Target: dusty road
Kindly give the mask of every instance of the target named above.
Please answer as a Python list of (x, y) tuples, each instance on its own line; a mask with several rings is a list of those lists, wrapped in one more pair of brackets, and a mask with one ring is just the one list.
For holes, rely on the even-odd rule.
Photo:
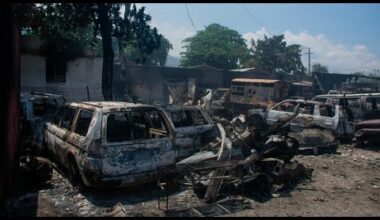
[[(340, 145), (337, 154), (312, 156), (306, 155), (298, 155), (293, 159), (314, 170), (311, 180), (307, 180), (297, 184), (294, 188), (285, 190), (280, 193), (271, 195), (265, 194), (253, 194), (249, 188), (244, 189), (244, 199), (240, 201), (241, 196), (231, 197), (239, 200), (227, 200), (221, 205), (211, 204), (206, 204), (195, 196), (190, 187), (182, 185), (169, 191), (169, 211), (165, 213), (162, 209), (158, 209), (157, 188), (155, 184), (149, 184), (131, 189), (87, 190), (80, 190), (73, 188), (66, 178), (62, 177), (58, 172), (54, 171), (50, 185), (42, 188), (17, 194), (9, 201), (6, 211), (8, 216), (105, 216), (121, 212), (129, 216), (225, 216), (380, 216), (380, 150), (355, 149), (348, 145)], [(160, 206), (165, 210), (166, 202), (164, 192), (161, 192)], [(112, 209), (117, 203), (121, 203), (120, 209)]]

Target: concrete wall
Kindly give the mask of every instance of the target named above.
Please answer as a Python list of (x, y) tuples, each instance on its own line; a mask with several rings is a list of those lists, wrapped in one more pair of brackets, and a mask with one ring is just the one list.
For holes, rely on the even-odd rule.
[(45, 76), (46, 68), (45, 57), (29, 54), (22, 54), (21, 57), (21, 83), (20, 81), (21, 88), (30, 87), (45, 87), (46, 85), (46, 74)]
[(169, 94), (166, 88), (166, 81), (161, 74), (161, 69), (159, 68), (148, 67), (134, 66), (127, 66), (127, 87), (131, 88), (132, 92), (136, 97), (136, 99), (140, 102), (153, 104), (154, 103), (162, 103), (160, 104), (168, 103), (169, 98)]
[(66, 83), (46, 83), (46, 64), (45, 57), (37, 55), (27, 54), (23, 54), (21, 57), (21, 91), (34, 91), (54, 93), (64, 95), (67, 101), (86, 101), (88, 100), (86, 87), (88, 86), (90, 99), (92, 101), (98, 101), (103, 100), (101, 91), (102, 71), (102, 58), (78, 58), (67, 63), (66, 79)]

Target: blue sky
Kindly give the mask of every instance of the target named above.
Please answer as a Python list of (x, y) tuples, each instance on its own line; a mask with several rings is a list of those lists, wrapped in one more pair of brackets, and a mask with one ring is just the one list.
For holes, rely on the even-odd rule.
[[(330, 71), (346, 73), (363, 70), (369, 71), (380, 68), (380, 4), (376, 3), (370, 4), (322, 4), (278, 3), (274, 4), (252, 3), (239, 4), (231, 3), (222, 3), (197, 4), (189, 3), (187, 6), (196, 30), (202, 30), (207, 24), (218, 23), (237, 31), (246, 39), (260, 39), (264, 35), (284, 34), (287, 43), (297, 43), (310, 48), (314, 53), (311, 58), (311, 63), (319, 62), (328, 66)], [(179, 58), (179, 53), (183, 51), (181, 41), (185, 38), (195, 35), (195, 31), (186, 12), (186, 4), (182, 3), (139, 3), (138, 6), (146, 6), (146, 12), (152, 16), (151, 25), (156, 27), (172, 43), (174, 48), (168, 53)], [(304, 65), (307, 66), (306, 54), (303, 58)]]

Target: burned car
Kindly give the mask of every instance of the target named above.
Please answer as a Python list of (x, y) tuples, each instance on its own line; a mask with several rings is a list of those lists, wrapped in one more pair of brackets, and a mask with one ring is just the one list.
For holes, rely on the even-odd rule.
[(313, 98), (313, 100), (319, 101), (332, 104), (338, 104), (342, 106), (346, 107), (350, 110), (355, 122), (358, 122), (363, 120), (380, 119), (380, 93), (360, 93), (358, 94), (331, 94), (319, 95)]
[(176, 152), (176, 158), (181, 158), (189, 156), (194, 153), (200, 150), (201, 146), (203, 146), (207, 144), (213, 140), (218, 136), (219, 131), (217, 127), (211, 119), (209, 115), (200, 107), (196, 106), (185, 106), (171, 105), (164, 108), (165, 111), (174, 125), (174, 129), (176, 133), (175, 144), (177, 149)]
[(51, 93), (28, 92), (23, 92), (20, 96), (20, 109), (21, 107), (20, 116), (20, 135), (22, 154), (24, 154), (26, 149), (35, 153), (39, 152), (42, 148), (43, 138), (43, 124), (52, 120), (56, 112), (60, 107), (64, 105), (65, 101), (62, 95), (50, 94)]
[(300, 145), (299, 149), (303, 152), (310, 152), (317, 154), (324, 152), (334, 153), (336, 150), (339, 140), (344, 141), (352, 138), (353, 132), (353, 119), (342, 106), (323, 103), (312, 101), (306, 101), (302, 99), (287, 99), (266, 110), (255, 109), (250, 110), (250, 114), (256, 115), (260, 115), (267, 124), (271, 125), (280, 119), (285, 118), (294, 113), (295, 109), (299, 109), (299, 114), (291, 120), (289, 122), (286, 126), (290, 131), (289, 136), (297, 139)]
[(270, 125), (271, 125), (279, 119), (290, 115), (293, 113), (297, 106), (299, 106), (300, 112), (296, 117), (289, 122), (291, 130), (295, 131), (299, 131), (306, 127), (320, 127), (332, 131), (334, 135), (340, 136), (351, 135), (353, 134), (354, 125), (353, 119), (341, 106), (322, 103), (315, 101), (307, 101), (300, 99), (287, 99), (264, 111), (260, 110), (251, 110), (250, 113), (257, 113), (264, 117), (265, 121)]
[(357, 147), (365, 147), (369, 146), (374, 147), (378, 147), (380, 144), (380, 138), (378, 138), (378, 135), (380, 135), (380, 119), (375, 119), (371, 120), (367, 120), (359, 122), (355, 125), (355, 134), (353, 140), (354, 145)]
[(173, 145), (174, 131), (170, 120), (162, 109), (149, 105), (120, 102), (73, 102), (65, 105), (58, 113), (52, 122), (47, 123), (45, 134), (46, 146), (52, 158), (67, 169), (69, 178), (73, 183), (82, 182), (86, 186), (102, 187), (109, 186), (127, 186), (152, 181), (159, 169), (175, 163), (175, 150)]

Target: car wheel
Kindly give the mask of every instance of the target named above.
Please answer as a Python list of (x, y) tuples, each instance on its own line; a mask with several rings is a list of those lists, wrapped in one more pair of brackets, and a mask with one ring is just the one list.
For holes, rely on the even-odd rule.
[(80, 183), (82, 182), (81, 179), (79, 172), (79, 170), (74, 160), (75, 159), (70, 159), (69, 162), (68, 173), (68, 177), (70, 181), (73, 186), (79, 186), (83, 185)]
[(320, 151), (319, 148), (320, 147), (314, 147), (313, 151), (314, 155), (318, 155)]

